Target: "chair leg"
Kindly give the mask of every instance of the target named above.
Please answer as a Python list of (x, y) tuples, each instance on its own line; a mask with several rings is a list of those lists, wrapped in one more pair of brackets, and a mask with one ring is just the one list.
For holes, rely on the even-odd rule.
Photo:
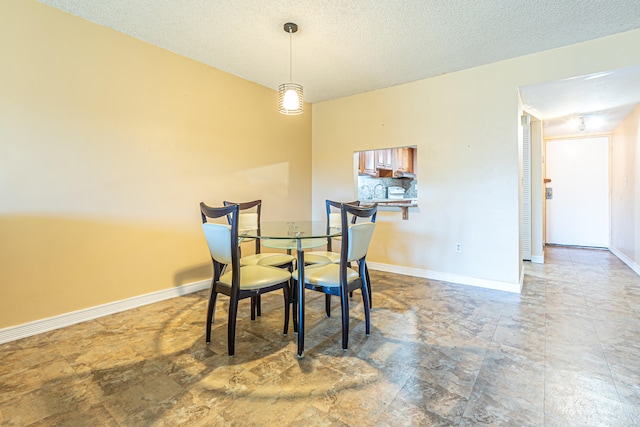
[[(353, 296), (353, 292), (352, 290), (349, 294), (349, 297), (352, 298)], [(351, 268), (352, 268), (352, 263), (349, 263), (348, 267)]]
[(370, 323), (371, 295), (370, 283), (369, 279), (368, 268), (365, 261), (361, 260), (359, 263), (359, 267), (358, 269), (360, 273), (361, 289), (363, 301), (363, 305), (365, 317), (365, 323), (366, 335), (369, 336), (370, 334)]
[(370, 334), (370, 307), (369, 305), (371, 300), (370, 297), (370, 291), (368, 286), (368, 282), (363, 281), (362, 288), (361, 287), (363, 301), (363, 305), (365, 317), (365, 323), (366, 335), (369, 336)]
[(229, 356), (233, 356), (235, 351), (235, 339), (236, 325), (238, 306), (238, 300), (232, 297), (230, 300), (229, 312), (228, 327), (228, 352)]
[(285, 314), (284, 329), (283, 333), (285, 336), (288, 335), (289, 321), (291, 301), (291, 297), (290, 292), (289, 285), (288, 283), (283, 287), (284, 299), (284, 308)]
[[(294, 281), (292, 275), (289, 280), (289, 291), (290, 299), (289, 303), (293, 305), (293, 299), (295, 298), (294, 285)], [(293, 275), (294, 268), (293, 267), (293, 262), (289, 263), (287, 268), (290, 274)], [(289, 248), (288, 252), (292, 251)]]
[(369, 298), (369, 305), (371, 309), (372, 307), (372, 291), (369, 273), (367, 265), (365, 261), (364, 267), (366, 280), (368, 290)]
[(211, 340), (211, 329), (213, 321), (215, 314), (215, 306), (217, 298), (217, 291), (215, 291), (215, 287), (212, 283), (211, 293), (210, 294), (207, 311), (206, 334), (206, 343), (209, 344)]
[(292, 312), (293, 321), (294, 333), (298, 333), (298, 311), (297, 307), (298, 303), (297, 298), (297, 281), (293, 280), (292, 283), (292, 289), (291, 298), (292, 306), (293, 314)]
[(257, 295), (256, 298), (256, 313), (258, 317), (261, 317), (261, 295)]
[(331, 315), (331, 295), (327, 294), (325, 294), (325, 307), (326, 317), (330, 317)]
[(342, 322), (342, 346), (343, 350), (347, 350), (348, 346), (349, 324), (349, 305), (348, 298), (346, 292), (342, 292), (341, 295)]
[(251, 321), (255, 321), (256, 319), (256, 297), (252, 297), (250, 298), (251, 306)]

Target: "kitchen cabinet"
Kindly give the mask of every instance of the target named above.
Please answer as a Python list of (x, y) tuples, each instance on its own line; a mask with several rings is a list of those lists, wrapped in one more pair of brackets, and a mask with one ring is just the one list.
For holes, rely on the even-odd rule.
[(402, 174), (406, 174), (405, 179), (416, 172), (415, 163), (415, 147), (397, 147), (395, 148), (363, 151), (359, 152), (358, 165), (358, 173), (361, 175), (369, 175), (374, 177), (385, 178), (402, 177)]
[(360, 151), (359, 154), (359, 174), (375, 176), (377, 175), (375, 153), (374, 151)]
[(395, 153), (395, 159), (394, 176), (396, 176), (398, 172), (405, 172), (414, 173), (414, 148), (410, 147), (402, 147), (394, 149)]
[(393, 167), (393, 149), (383, 149), (375, 151), (376, 155), (376, 169), (387, 169), (391, 170)]

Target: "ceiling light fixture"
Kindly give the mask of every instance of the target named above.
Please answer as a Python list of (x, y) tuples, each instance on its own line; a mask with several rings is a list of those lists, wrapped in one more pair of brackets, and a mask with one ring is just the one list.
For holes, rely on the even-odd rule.
[(303, 113), (303, 87), (298, 84), (292, 83), (292, 34), (298, 31), (298, 25), (294, 23), (286, 23), (284, 26), (284, 31), (289, 33), (290, 43), (290, 76), (289, 83), (281, 84), (278, 89), (279, 95), (279, 112), (288, 115), (295, 115)]
[(586, 122), (585, 124), (586, 118), (585, 116), (580, 116), (579, 119), (578, 130), (581, 132), (585, 131), (586, 127)]

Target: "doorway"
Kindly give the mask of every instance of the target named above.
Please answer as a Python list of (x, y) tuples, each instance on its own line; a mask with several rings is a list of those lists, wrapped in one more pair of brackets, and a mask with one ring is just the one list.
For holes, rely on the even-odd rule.
[(609, 152), (609, 136), (567, 139), (546, 140), (546, 178), (550, 180), (546, 185), (546, 243), (558, 245), (608, 248), (610, 239)]

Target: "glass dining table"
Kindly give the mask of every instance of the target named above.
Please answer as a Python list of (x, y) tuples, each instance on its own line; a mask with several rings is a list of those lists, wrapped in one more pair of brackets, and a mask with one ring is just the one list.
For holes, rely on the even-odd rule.
[(260, 239), (263, 246), (273, 248), (297, 251), (297, 278), (298, 332), (298, 357), (302, 359), (304, 350), (304, 317), (305, 307), (304, 292), (305, 288), (304, 265), (304, 250), (327, 245), (327, 238), (337, 237), (341, 235), (341, 228), (327, 228), (327, 221), (262, 221), (259, 229), (240, 229), (239, 233), (242, 237)]

